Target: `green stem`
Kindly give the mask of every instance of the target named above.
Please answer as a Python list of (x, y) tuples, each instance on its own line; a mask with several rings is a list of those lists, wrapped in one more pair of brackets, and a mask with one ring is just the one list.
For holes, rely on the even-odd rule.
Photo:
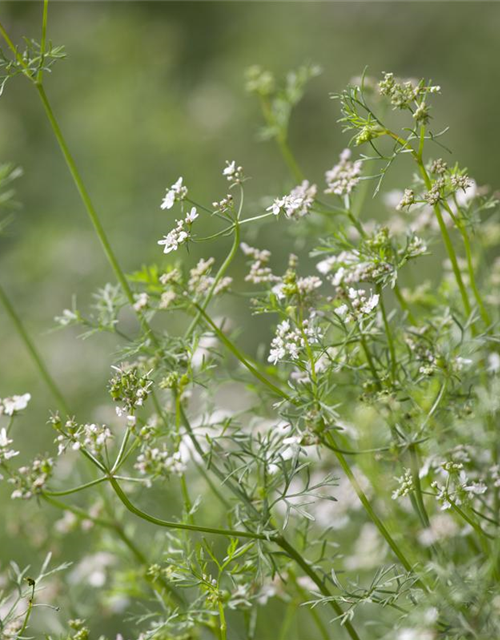
[[(279, 536), (274, 540), (303, 570), (314, 582), (322, 594), (328, 599), (328, 603), (339, 617), (339, 618), (343, 619), (343, 611), (339, 604), (334, 600), (332, 598), (330, 591), (302, 555), (283, 538)], [(360, 640), (360, 639), (351, 622), (347, 619), (344, 623), (345, 628), (352, 640)]]
[(412, 478), (415, 489), (415, 496), (418, 509), (418, 513), (422, 523), (425, 528), (429, 528), (430, 523), (423, 497), (422, 489), (420, 481), (419, 472), (420, 463), (417, 449), (415, 445), (411, 444), (409, 448), (411, 467)]
[[(203, 311), (205, 311), (213, 296), (216, 288), (222, 278), (233, 260), (239, 247), (240, 241), (240, 232), (238, 219), (236, 219), (234, 225), (234, 237), (232, 246), (230, 251), (224, 262), (217, 273), (211, 286), (201, 305), (198, 313), (192, 321), (184, 337), (186, 340), (190, 337), (200, 320), (202, 316)], [(240, 202), (240, 214), (242, 199)]]
[(14, 325), (19, 335), (37, 368), (41, 376), (51, 392), (61, 409), (66, 415), (70, 415), (68, 405), (54, 380), (50, 374), (43, 360), (26, 330), (20, 318), (0, 284), (0, 300)]
[[(133, 306), (135, 302), (133, 294), (126, 277), (113, 251), (93, 203), (81, 177), (63, 134), (54, 114), (44, 88), (42, 84), (36, 82), (35, 85), (47, 116), (64, 158), (75, 185), (110, 265), (129, 303)], [(159, 344), (147, 320), (142, 312), (136, 311), (140, 324), (147, 335), (157, 344)]]
[(161, 519), (146, 513), (133, 505), (121, 488), (119, 484), (114, 477), (110, 476), (108, 479), (119, 499), (130, 512), (142, 519), (155, 525), (167, 528), (220, 535), (228, 537), (237, 537), (268, 541), (273, 539), (273, 535), (266, 535), (248, 531), (234, 530), (200, 526), (183, 523), (168, 521)]
[(194, 303), (193, 304), (199, 311), (200, 315), (211, 328), (220, 340), (251, 373), (255, 377), (262, 382), (277, 395), (290, 402), (292, 402), (292, 400), (288, 394), (275, 385), (264, 376), (250, 363), (246, 359), (237, 348), (217, 326), (213, 321), (198, 304)]
[(64, 496), (76, 493), (101, 483), (107, 480), (107, 477), (101, 477), (84, 484), (74, 488), (66, 490), (58, 491), (45, 490), (44, 493), (45, 495), (53, 497), (57, 497)]
[(391, 365), (391, 376), (393, 384), (396, 380), (396, 370), (397, 364), (395, 348), (392, 333), (391, 328), (389, 324), (384, 302), (383, 297), (383, 293), (381, 285), (377, 285), (377, 291), (379, 295), (380, 306), (386, 335), (389, 349)]
[(349, 480), (362, 504), (370, 518), (376, 526), (394, 553), (405, 569), (409, 572), (413, 572), (413, 567), (392, 537), (381, 520), (375, 512), (369, 500), (357, 480), (348, 463), (342, 454), (338, 450), (333, 434), (329, 431), (326, 436), (331, 444), (341, 467)]
[[(491, 319), (487, 311), (476, 283), (475, 271), (473, 263), (472, 250), (469, 237), (467, 230), (459, 216), (454, 217), (452, 211), (448, 203), (445, 201), (443, 205), (449, 214), (453, 216), (457, 227), (462, 237), (463, 242), (466, 254), (467, 265), (469, 278), (472, 291), (479, 308), (482, 319), (486, 326), (491, 326)], [(457, 212), (460, 212), (460, 208), (456, 198), (454, 195), (454, 201), (457, 208)]]
[(219, 599), (218, 605), (220, 625), (220, 634), (221, 640), (227, 640), (227, 625), (224, 612), (224, 608), (222, 603)]
[(42, 29), (40, 51), (41, 60), (40, 61), (40, 67), (37, 74), (37, 82), (41, 84), (43, 77), (43, 69), (44, 59), (46, 48), (47, 21), (48, 13), (48, 0), (44, 0), (42, 22)]
[[(462, 278), (455, 250), (442, 215), (440, 206), (436, 203), (433, 208), (452, 267), (454, 274), (462, 299), (462, 301), (466, 315), (469, 317), (471, 313), (471, 307), (468, 294)], [(421, 174), (427, 189), (430, 191), (432, 188), (432, 184), (421, 158), (417, 156), (416, 160)]]

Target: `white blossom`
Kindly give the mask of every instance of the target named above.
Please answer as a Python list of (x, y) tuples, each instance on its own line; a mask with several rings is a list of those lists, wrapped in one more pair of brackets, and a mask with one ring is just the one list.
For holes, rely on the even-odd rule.
[(340, 155), (340, 159), (337, 165), (325, 173), (325, 177), (327, 185), (326, 193), (330, 193), (342, 196), (350, 194), (354, 188), (359, 183), (362, 166), (362, 161), (358, 160), (354, 162), (350, 161), (351, 153), (350, 149), (345, 149)]
[(299, 218), (308, 214), (314, 202), (317, 192), (317, 185), (311, 185), (306, 179), (301, 184), (293, 189), (288, 195), (274, 200), (273, 204), (266, 209), (276, 215), (283, 211), (288, 218)]
[(161, 204), (161, 209), (171, 209), (176, 201), (181, 201), (185, 199), (188, 193), (187, 188), (183, 184), (183, 178), (179, 176), (179, 179), (168, 189), (164, 198)]
[(31, 394), (27, 393), (21, 395), (16, 395), (0, 400), (0, 415), (3, 414), (10, 416), (25, 409), (31, 399)]
[(233, 184), (239, 184), (243, 179), (243, 169), (241, 166), (237, 166), (235, 161), (226, 161), (226, 166), (223, 171), (223, 176), (225, 176), (228, 181)]

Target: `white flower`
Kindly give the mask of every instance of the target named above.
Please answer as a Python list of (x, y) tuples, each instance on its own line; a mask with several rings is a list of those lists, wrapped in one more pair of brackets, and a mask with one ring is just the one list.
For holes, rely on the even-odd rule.
[(310, 185), (309, 181), (304, 180), (301, 184), (293, 189), (288, 195), (274, 200), (273, 204), (266, 209), (276, 215), (283, 211), (288, 218), (299, 218), (304, 216), (310, 211), (317, 193), (317, 189), (316, 185)]
[(7, 448), (13, 441), (8, 438), (7, 432), (5, 428), (0, 429), (0, 462), (6, 461), (20, 454), (18, 451), (11, 450), (7, 450)]
[(488, 366), (487, 370), (492, 373), (496, 373), (500, 371), (500, 356), (497, 352), (493, 352), (489, 354), (488, 359)]
[(187, 224), (191, 224), (193, 223), (195, 219), (199, 217), (196, 207), (193, 206), (191, 210), (186, 216), (185, 220)]
[(309, 324), (306, 319), (303, 323), (303, 334), (297, 329), (292, 329), (289, 321), (285, 320), (278, 325), (275, 338), (272, 341), (268, 361), (273, 364), (277, 364), (281, 360), (288, 358), (295, 360), (299, 358), (301, 350), (306, 346), (304, 334), (310, 343), (318, 342), (319, 336)]
[(240, 183), (243, 179), (243, 169), (241, 166), (237, 166), (235, 161), (230, 162), (226, 160), (226, 166), (223, 171), (223, 174), (230, 183), (236, 184)]
[(164, 245), (164, 253), (166, 254), (177, 250), (179, 246), (186, 242), (190, 237), (188, 232), (184, 228), (184, 221), (177, 221), (177, 226), (165, 236), (162, 240), (158, 241), (158, 245)]
[(139, 311), (147, 307), (148, 306), (149, 298), (148, 294), (144, 292), (141, 292), (135, 296), (136, 301), (133, 306), (133, 307), (135, 311)]
[(360, 320), (365, 316), (370, 314), (375, 309), (379, 302), (380, 296), (377, 294), (370, 294), (368, 298), (367, 295), (364, 291), (355, 289), (350, 287), (348, 291), (348, 295), (350, 306), (345, 304), (342, 305), (335, 310), (336, 314), (348, 321), (352, 321), (356, 319)]
[(5, 413), (5, 415), (11, 416), (15, 413), (24, 410), (27, 406), (32, 396), (28, 393), (26, 393), (22, 395), (15, 395), (11, 397), (0, 400), (0, 414)]
[(358, 160), (354, 162), (350, 161), (351, 153), (350, 149), (345, 149), (340, 155), (340, 162), (330, 170), (325, 173), (325, 177), (327, 185), (326, 193), (332, 193), (341, 196), (350, 194), (354, 187), (359, 183), (362, 166), (362, 161)]
[(183, 184), (183, 179), (181, 176), (167, 191), (161, 205), (161, 209), (168, 209), (172, 208), (175, 202), (183, 200), (187, 196), (188, 190)]

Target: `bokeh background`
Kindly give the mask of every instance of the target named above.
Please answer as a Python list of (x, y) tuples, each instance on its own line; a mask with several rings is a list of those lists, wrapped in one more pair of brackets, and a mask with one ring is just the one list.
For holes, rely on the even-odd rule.
[[(391, 70), (397, 75), (430, 78), (443, 87), (443, 95), (434, 102), (435, 129), (451, 126), (445, 142), (479, 184), (500, 185), (498, 106), (500, 102), (500, 3), (452, 2), (345, 2), (319, 3), (255, 2), (54, 2), (50, 7), (49, 34), (54, 43), (66, 45), (67, 56), (45, 80), (51, 101), (117, 254), (127, 271), (153, 261), (164, 263), (156, 241), (170, 229), (173, 213), (159, 210), (165, 188), (183, 174), (195, 200), (208, 203), (227, 193), (221, 170), (226, 160), (236, 159), (253, 179), (248, 185), (250, 200), (279, 195), (288, 183), (288, 174), (273, 143), (256, 140), (261, 121), (258, 103), (244, 91), (244, 71), (257, 63), (281, 75), (307, 61), (321, 65), (324, 74), (314, 80), (291, 122), (291, 144), (308, 176), (319, 183), (348, 141), (337, 124), (338, 104), (328, 98), (368, 65), (372, 75)], [(9, 82), (0, 101), (0, 161), (23, 166), (25, 176), (16, 183), (19, 207), (14, 220), (0, 240), (0, 279), (73, 407), (85, 421), (97, 417), (107, 399), (106, 382), (117, 345), (108, 335), (81, 342), (77, 330), (54, 331), (54, 316), (71, 304), (73, 294), (84, 307), (94, 289), (113, 278), (60, 154), (35, 92), (21, 77)], [(25, 440), (24, 455), (51, 448), (53, 435), (45, 420), (53, 403), (5, 313), (0, 308), (0, 397), (30, 391), (34, 399), (15, 436)], [(25, 505), (11, 502), (5, 486), (0, 486), (0, 562), (36, 563), (51, 542), (37, 532), (36, 505), (20, 526), (19, 513)], [(1, 2), (0, 19), (17, 43), (23, 35), (39, 38), (41, 2)], [(250, 349), (269, 337), (266, 320), (241, 315), (242, 338)], [(280, 236), (279, 227), (268, 228), (254, 241), (263, 246)], [(72, 557), (87, 552), (83, 537), (70, 545)], [(115, 622), (101, 618), (100, 632), (117, 630)], [(401, 186), (402, 175), (392, 173), (385, 187)], [(367, 217), (377, 216), (377, 203), (367, 200)], [(184, 259), (194, 261), (205, 249), (195, 247)], [(283, 240), (277, 251), (284, 256), (291, 249)], [(60, 559), (70, 552), (58, 543)], [(223, 241), (212, 252), (225, 250)]]

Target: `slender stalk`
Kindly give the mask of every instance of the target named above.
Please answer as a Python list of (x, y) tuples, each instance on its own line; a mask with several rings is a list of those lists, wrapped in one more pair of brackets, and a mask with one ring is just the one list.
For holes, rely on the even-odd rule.
[(55, 497), (65, 496), (79, 492), (91, 487), (99, 484), (105, 481), (107, 481), (107, 477), (101, 477), (96, 479), (82, 485), (66, 490), (57, 491), (45, 490), (44, 494), (48, 496)]
[(205, 311), (209, 304), (215, 292), (217, 286), (232, 262), (238, 249), (240, 242), (240, 238), (239, 217), (240, 217), (243, 204), (243, 189), (241, 189), (241, 193), (240, 204), (238, 214), (234, 223), (234, 237), (230, 252), (221, 266), (215, 277), (213, 282), (202, 303), (200, 309), (188, 328), (184, 337), (187, 339), (190, 337), (201, 318), (203, 311)]
[(40, 65), (37, 76), (37, 82), (41, 83), (43, 79), (43, 69), (44, 59), (46, 48), (47, 23), (48, 11), (48, 0), (44, 0), (42, 22), (42, 29), (40, 51), (41, 58)]
[(326, 446), (331, 443), (332, 449), (336, 455), (341, 467), (349, 480), (362, 504), (370, 518), (376, 526), (394, 553), (405, 569), (409, 572), (413, 572), (413, 567), (397, 544), (391, 536), (383, 523), (375, 512), (369, 500), (361, 487), (344, 456), (338, 451), (334, 437), (332, 433), (328, 432), (326, 436), (329, 441)]
[(273, 540), (272, 534), (266, 535), (248, 531), (234, 530), (200, 526), (164, 520), (146, 513), (133, 505), (121, 488), (119, 484), (112, 475), (108, 479), (115, 492), (120, 500), (129, 511), (142, 519), (155, 525), (167, 528), (220, 535), (228, 537), (234, 537), (247, 538), (266, 541)]
[(427, 512), (423, 498), (422, 488), (421, 486), (419, 474), (419, 457), (416, 445), (412, 444), (409, 448), (411, 467), (412, 478), (415, 489), (415, 497), (421, 522), (425, 528), (429, 528), (430, 524), (429, 518)]
[[(468, 294), (463, 281), (455, 250), (442, 215), (439, 204), (434, 204), (433, 208), (452, 267), (459, 290), (466, 315), (469, 317), (471, 313), (471, 307)], [(417, 164), (427, 189), (430, 191), (433, 186), (421, 158), (416, 158)]]
[[(328, 603), (339, 617), (339, 618), (343, 619), (343, 610), (335, 600), (331, 599), (331, 595), (330, 591), (302, 555), (283, 538), (279, 536), (274, 540), (303, 570), (314, 582), (322, 594), (328, 599)], [(352, 640), (360, 640), (359, 636), (350, 621), (348, 619), (343, 623), (345, 628)]]
[[(457, 227), (461, 235), (465, 249), (470, 285), (475, 299), (478, 305), (482, 319), (486, 326), (491, 326), (491, 319), (487, 311), (477, 285), (475, 275), (470, 239), (462, 219), (458, 216), (454, 216), (449, 204), (446, 201), (442, 204), (449, 214), (453, 216)], [(457, 199), (454, 194), (453, 199), (458, 212), (460, 208)]]
[(66, 415), (70, 415), (68, 405), (65, 399), (51, 375), (41, 356), (24, 326), (20, 318), (1, 285), (0, 286), (0, 300), (16, 329), (20, 337), (36, 366), (41, 376), (51, 392), (60, 408)]
[(388, 319), (383, 298), (383, 294), (382, 287), (378, 284), (377, 290), (379, 297), (380, 306), (386, 335), (389, 349), (391, 366), (391, 376), (393, 384), (396, 380), (396, 368), (397, 366), (396, 355), (393, 337), (390, 325)]
[(258, 379), (271, 389), (272, 391), (286, 400), (292, 402), (292, 400), (288, 394), (275, 385), (259, 372), (241, 353), (238, 349), (219, 328), (200, 306), (195, 303), (193, 303), (206, 323), (213, 329), (217, 336), (241, 363)]
[(408, 303), (405, 299), (400, 289), (398, 284), (395, 284), (394, 288), (394, 292), (396, 297), (399, 302), (402, 309), (407, 314), (408, 318), (412, 324), (416, 325), (416, 319), (411, 310)]

